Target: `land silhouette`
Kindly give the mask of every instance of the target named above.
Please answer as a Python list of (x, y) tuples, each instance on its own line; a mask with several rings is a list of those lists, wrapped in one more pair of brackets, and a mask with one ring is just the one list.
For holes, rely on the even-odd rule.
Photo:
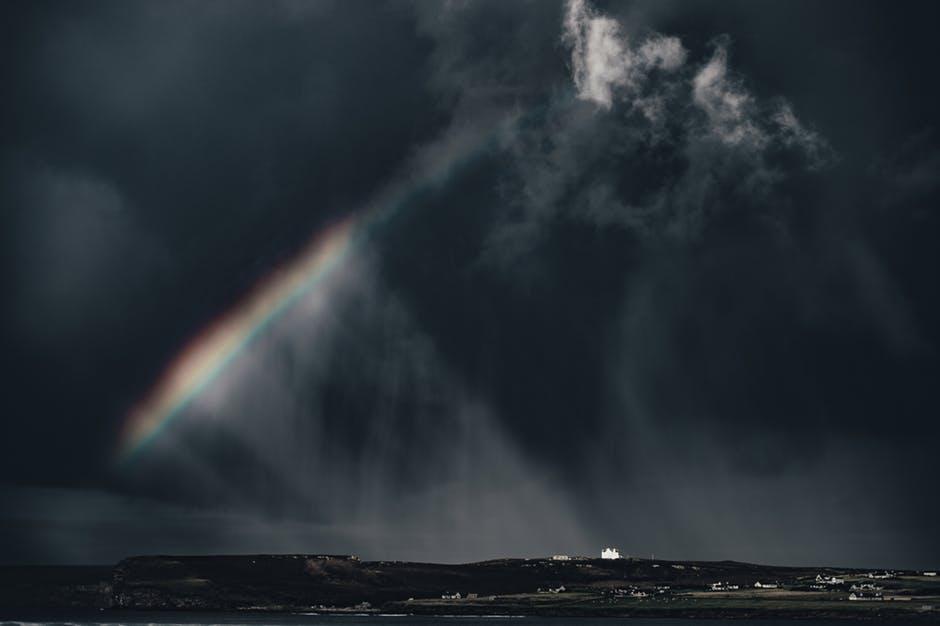
[(732, 617), (823, 618), (923, 618), (935, 621), (940, 615), (940, 582), (935, 572), (827, 567), (780, 567), (728, 561), (676, 561), (630, 558), (605, 559), (560, 555), (547, 558), (493, 560), (462, 564), (442, 564), (393, 561), (364, 561), (349, 555), (282, 555), (196, 556), (141, 556), (124, 559), (113, 567), (19, 566), (0, 567), (0, 609), (12, 615), (17, 609), (102, 609), (108, 611), (230, 611), (344, 613), (389, 613), (423, 615), (512, 615), (725, 618)]

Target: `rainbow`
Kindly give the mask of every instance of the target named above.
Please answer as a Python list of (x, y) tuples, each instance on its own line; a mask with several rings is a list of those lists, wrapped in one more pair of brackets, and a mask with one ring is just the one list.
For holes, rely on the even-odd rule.
[(164, 369), (154, 385), (128, 413), (118, 436), (117, 458), (119, 462), (130, 460), (163, 432), (204, 389), (216, 379), (261, 332), (302, 297), (321, 286), (327, 277), (347, 260), (354, 249), (370, 236), (371, 232), (408, 204), (419, 192), (447, 181), (460, 166), (468, 163), (485, 149), (502, 128), (517, 121), (517, 116), (492, 124), (490, 132), (459, 132), (427, 152), (412, 177), (389, 188), (368, 208), (328, 227), (318, 234), (290, 261), (266, 277), (241, 300), (192, 338)]

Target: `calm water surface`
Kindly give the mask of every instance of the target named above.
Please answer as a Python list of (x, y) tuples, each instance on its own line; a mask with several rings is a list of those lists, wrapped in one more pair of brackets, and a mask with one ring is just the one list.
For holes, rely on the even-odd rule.
[[(633, 626), (688, 626), (695, 624), (715, 626), (747, 625), (772, 626), (837, 626), (870, 625), (875, 622), (862, 620), (730, 620), (579, 618), (552, 618), (496, 616), (488, 617), (433, 616), (427, 617), (383, 615), (353, 615), (335, 616), (286, 614), (282, 615), (259, 614), (193, 613), (123, 612), (80, 612), (26, 611), (9, 615), (0, 614), (0, 622), (3, 626), (16, 624), (88, 625), (114, 626), (126, 624), (196, 625), (200, 626), (215, 624), (251, 626), (265, 624), (274, 626), (304, 624), (331, 626), (425, 626), (442, 623), (457, 626), (491, 626), (496, 623), (569, 625), (577, 626), (582, 624), (594, 626), (623, 623)], [(900, 626), (929, 623), (922, 620), (898, 621), (888, 623)]]

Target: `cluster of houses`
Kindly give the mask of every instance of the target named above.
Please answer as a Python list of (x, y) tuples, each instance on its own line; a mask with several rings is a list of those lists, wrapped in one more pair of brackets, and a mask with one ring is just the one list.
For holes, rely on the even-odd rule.
[(726, 582), (716, 582), (711, 584), (709, 590), (712, 591), (732, 591), (740, 589), (739, 585)]
[(637, 586), (632, 585), (627, 587), (616, 588), (607, 593), (617, 598), (631, 597), (634, 598), (645, 598), (654, 595), (660, 595), (668, 593), (671, 588), (669, 585), (659, 585), (649, 588), (643, 589)]
[(614, 597), (621, 598), (627, 597), (642, 598), (648, 597), (650, 593), (635, 586), (631, 586), (626, 588), (616, 588), (611, 593)]
[[(442, 600), (459, 600), (463, 599), (470, 600), (474, 600), (481, 599), (477, 593), (468, 593), (464, 596), (458, 592), (450, 593), (452, 592), (446, 592), (440, 596)], [(495, 600), (496, 596), (494, 594), (483, 598), (489, 600)], [(415, 598), (409, 598), (409, 601), (413, 601)]]
[(883, 595), (879, 592), (852, 592), (849, 596), (849, 601), (878, 601), (883, 600)]
[(816, 583), (812, 588), (823, 588), (827, 586), (832, 586), (843, 585), (846, 579), (835, 576), (824, 576), (818, 573), (815, 579)]
[(755, 588), (760, 589), (775, 589), (779, 588), (779, 583), (762, 583), (758, 580), (754, 585)]

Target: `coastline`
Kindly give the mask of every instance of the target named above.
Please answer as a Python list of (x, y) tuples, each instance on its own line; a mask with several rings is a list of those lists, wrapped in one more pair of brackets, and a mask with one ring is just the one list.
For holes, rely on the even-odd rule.
[(286, 616), (385, 616), (479, 618), (489, 617), (590, 618), (596, 617), (740, 620), (745, 619), (821, 619), (940, 620), (940, 581), (913, 571), (894, 571), (875, 583), (867, 569), (780, 567), (731, 562), (654, 561), (639, 559), (505, 559), (465, 564), (445, 564), (386, 561), (367, 562), (345, 555), (249, 555), (245, 556), (148, 556), (125, 559), (112, 568), (1, 567), (0, 615), (32, 610), (101, 611), (103, 615), (172, 615), (181, 613)]

